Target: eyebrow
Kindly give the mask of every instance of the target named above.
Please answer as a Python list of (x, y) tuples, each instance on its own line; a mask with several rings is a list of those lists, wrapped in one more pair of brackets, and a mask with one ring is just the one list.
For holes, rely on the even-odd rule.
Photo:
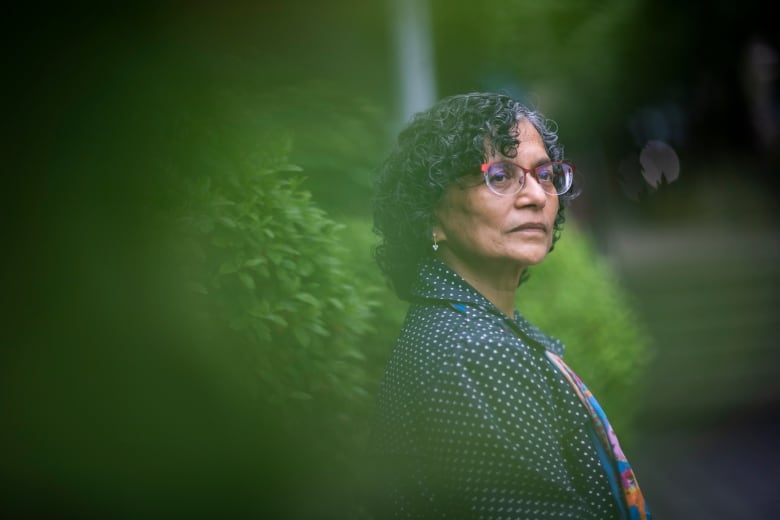
[[(552, 162), (552, 159), (548, 156), (538, 159), (533, 163), (530, 169), (534, 169), (542, 165)], [(514, 157), (512, 158), (506, 157), (497, 161), (490, 161), (486, 164), (505, 161), (516, 164), (516, 165), (521, 166)]]
[(532, 166), (532, 169), (547, 163), (551, 162), (551, 160), (549, 157), (545, 157), (536, 161)]

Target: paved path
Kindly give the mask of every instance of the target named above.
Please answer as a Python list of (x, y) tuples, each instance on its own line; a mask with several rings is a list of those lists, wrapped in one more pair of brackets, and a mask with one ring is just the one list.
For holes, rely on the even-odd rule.
[(659, 520), (670, 519), (770, 520), (780, 518), (780, 451), (777, 446), (780, 435), (780, 424), (776, 419), (776, 409), (774, 419), (764, 415), (740, 417), (738, 423), (713, 425), (679, 430), (664, 429), (656, 431), (648, 429), (638, 440), (630, 458), (637, 471), (640, 484), (650, 504), (654, 517)]

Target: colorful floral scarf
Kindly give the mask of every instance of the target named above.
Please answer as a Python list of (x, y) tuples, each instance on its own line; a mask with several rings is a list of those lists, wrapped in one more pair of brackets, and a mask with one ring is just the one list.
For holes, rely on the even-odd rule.
[(626, 520), (651, 520), (651, 516), (633, 471), (620, 446), (617, 438), (603, 410), (591, 392), (573, 371), (565, 364), (561, 358), (549, 351), (545, 351), (548, 358), (562, 373), (574, 389), (587, 409), (593, 421), (595, 436), (594, 443), (610, 478), (613, 492), (620, 506), (622, 518)]

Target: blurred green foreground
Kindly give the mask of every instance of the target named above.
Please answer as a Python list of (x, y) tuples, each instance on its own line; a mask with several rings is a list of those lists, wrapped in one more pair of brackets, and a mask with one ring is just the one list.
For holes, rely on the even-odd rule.
[[(30, 105), (12, 163), (20, 175), (7, 192), (6, 208), (17, 214), (6, 251), (6, 339), (2, 355), (0, 440), (5, 452), (0, 472), (0, 507), (9, 513), (108, 518), (203, 517), (244, 514), (275, 518), (360, 518), (383, 482), (365, 462), (373, 397), (406, 307), (388, 291), (370, 255), (374, 239), (367, 210), (345, 212), (333, 201), (322, 204), (308, 193), (310, 183), (324, 183), (317, 165), (342, 167), (341, 176), (329, 179), (345, 207), (369, 197), (371, 159), (378, 161), (387, 143), (369, 132), (381, 128), (381, 110), (364, 101), (340, 95), (334, 82), (268, 91), (226, 55), (190, 55), (185, 48), (153, 46), (147, 50), (122, 46), (108, 57), (96, 51), (75, 72), (55, 67), (50, 75), (60, 86)], [(588, 237), (571, 221), (549, 262), (534, 269), (517, 306), (542, 328), (560, 336), (569, 347), (569, 361), (600, 398), (625, 442), (630, 445), (633, 373), (645, 363), (648, 349), (641, 326), (609, 266), (597, 255)]]

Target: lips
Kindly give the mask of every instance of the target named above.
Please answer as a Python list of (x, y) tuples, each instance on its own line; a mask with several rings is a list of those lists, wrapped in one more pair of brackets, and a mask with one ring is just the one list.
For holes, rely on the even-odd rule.
[(547, 233), (547, 226), (542, 223), (528, 222), (530, 223), (525, 223), (515, 227), (510, 230), (510, 232), (531, 231), (539, 231)]

